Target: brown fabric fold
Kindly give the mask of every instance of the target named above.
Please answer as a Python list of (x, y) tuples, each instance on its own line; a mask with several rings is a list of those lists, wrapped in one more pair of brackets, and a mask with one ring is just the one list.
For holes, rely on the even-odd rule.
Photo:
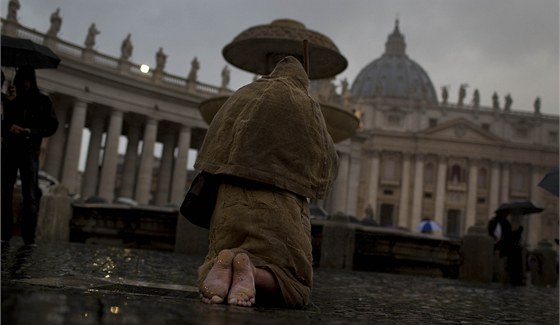
[(302, 66), (294, 57), (287, 57), (279, 62), (272, 73), (238, 90), (223, 105), (212, 121), (195, 164), (196, 169), (220, 175), (222, 180), (209, 230), (209, 250), (204, 263), (199, 269), (199, 285), (203, 282), (212, 267), (219, 252), (225, 249), (247, 253), (255, 267), (268, 269), (273, 273), (279, 284), (285, 305), (290, 307), (303, 306), (309, 302), (313, 279), (311, 237), (308, 202), (306, 197), (317, 198), (323, 197), (336, 177), (338, 162), (333, 142), (329, 134), (319, 105), (308, 94), (308, 78)]
[[(212, 267), (219, 252), (224, 249), (230, 249), (236, 254), (242, 252), (247, 253), (255, 267), (268, 269), (273, 273), (280, 287), (285, 306), (292, 307), (301, 307), (309, 303), (313, 280), (311, 236), (310, 229), (309, 209), (306, 199), (291, 192), (276, 188), (244, 188), (229, 183), (221, 184), (218, 194), (218, 200), (211, 222), (209, 232), (209, 249), (204, 263), (199, 269), (199, 285), (203, 282)], [(256, 302), (262, 302), (262, 298), (257, 293)]]
[(211, 123), (194, 167), (215, 174), (224, 174), (237, 176), (273, 185), (310, 198), (322, 198), (336, 177), (338, 165), (337, 156), (332, 139), (328, 133), (319, 104), (309, 96), (307, 76), (300, 62), (293, 57), (287, 57), (278, 63), (274, 71), (269, 75), (239, 89), (223, 104)]

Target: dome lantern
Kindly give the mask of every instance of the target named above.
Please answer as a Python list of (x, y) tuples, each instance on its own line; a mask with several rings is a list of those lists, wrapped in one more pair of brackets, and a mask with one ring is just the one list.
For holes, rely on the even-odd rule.
[(392, 34), (389, 35), (386, 43), (385, 44), (386, 46), (385, 55), (405, 55), (406, 44), (404, 39), (404, 35), (401, 34), (399, 28), (399, 23), (398, 18), (395, 22), (395, 27)]
[(408, 57), (405, 52), (406, 44), (404, 39), (404, 35), (400, 32), (398, 19), (396, 20), (393, 32), (389, 34), (385, 46), (385, 52), (382, 56), (366, 65), (359, 73), (353, 83), (351, 89), (351, 93), (354, 98), (363, 98), (380, 97), (413, 100), (420, 100), (428, 103), (437, 104), (437, 95), (430, 77), (420, 65)]

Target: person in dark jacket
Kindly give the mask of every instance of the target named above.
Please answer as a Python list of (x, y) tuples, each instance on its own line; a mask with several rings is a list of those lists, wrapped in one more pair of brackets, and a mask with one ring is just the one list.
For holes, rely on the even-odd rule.
[(499, 252), (499, 257), (505, 260), (506, 271), (511, 285), (517, 286), (524, 284), (521, 238), (523, 230), (523, 227), (518, 225), (512, 226), (512, 223), (508, 220), (508, 216), (512, 215), (512, 211), (508, 209), (499, 209), (495, 211), (495, 216), (489, 221), (488, 228), (489, 235), (495, 239), (494, 250)]
[(22, 67), (17, 70), (13, 86), (9, 86), (8, 93), (3, 99), (1, 164), (1, 239), (8, 242), (12, 236), (13, 226), (13, 191), (19, 169), (23, 201), (22, 210), (21, 231), (25, 245), (34, 244), (40, 194), (38, 183), (39, 155), (42, 139), (53, 135), (58, 127), (58, 121), (50, 99), (39, 91), (34, 70), (26, 67)]

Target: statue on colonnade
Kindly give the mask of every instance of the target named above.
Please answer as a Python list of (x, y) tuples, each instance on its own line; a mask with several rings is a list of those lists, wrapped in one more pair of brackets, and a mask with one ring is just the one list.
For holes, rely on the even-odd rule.
[(164, 70), (167, 58), (167, 56), (168, 55), (164, 54), (163, 49), (161, 46), (156, 54), (156, 66), (155, 70), (163, 72), (163, 70)]
[(10, 0), (8, 4), (8, 9), (7, 20), (10, 21), (17, 22), (17, 13), (20, 8), (20, 4), (18, 0)]
[(60, 30), (62, 22), (62, 19), (59, 14), (60, 12), (60, 8), (57, 8), (57, 10), (51, 14), (50, 19), (50, 24), (51, 22), (49, 29), (46, 33), (47, 37), (56, 38)]
[(121, 47), (121, 55), (120, 59), (124, 61), (128, 61), (132, 55), (133, 47), (131, 41), (131, 33), (128, 33), (127, 37), (123, 40)]
[(20, 4), (18, 0), (10, 0), (8, 3), (8, 10), (6, 18), (6, 22), (2, 26), (2, 34), (15, 37), (17, 36), (17, 27), (18, 23), (17, 18), (17, 13), (20, 7)]
[(101, 31), (97, 30), (95, 23), (92, 23), (89, 28), (88, 31), (86, 38), (84, 45), (85, 43), (86, 50), (93, 50), (94, 44), (95, 46), (95, 42), (96, 34), (97, 36), (100, 32)]
[(537, 97), (534, 102), (533, 107), (534, 105), (534, 113), (536, 114), (540, 114), (541, 102), (540, 97)]
[(191, 62), (191, 69), (188, 75), (187, 80), (189, 82), (196, 82), (197, 78), (197, 73), (200, 68), (200, 65), (198, 60), (195, 56)]
[(230, 82), (230, 71), (228, 67), (227, 68), (227, 64), (222, 71), (221, 75), (222, 77), (222, 81), (221, 88), (226, 90)]

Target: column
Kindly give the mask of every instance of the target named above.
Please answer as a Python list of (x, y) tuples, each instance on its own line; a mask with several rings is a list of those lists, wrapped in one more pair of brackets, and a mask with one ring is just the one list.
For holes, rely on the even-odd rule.
[(490, 188), (489, 206), (488, 217), (490, 218), (494, 215), (494, 211), (498, 208), (500, 204), (499, 199), (500, 174), (500, 163), (496, 161), (492, 161), (491, 166)]
[(165, 130), (163, 136), (163, 150), (159, 169), (158, 180), (155, 202), (155, 205), (163, 205), (169, 202), (170, 195), (170, 185), (171, 179), (175, 145), (174, 133), (170, 130)]
[(57, 117), (59, 122), (58, 128), (55, 134), (50, 137), (47, 150), (47, 154), (45, 162), (44, 169), (48, 174), (60, 180), (61, 174), (61, 167), (63, 166), (64, 148), (67, 136), (67, 130), (66, 125), (68, 121), (68, 107), (62, 104), (60, 108), (56, 110)]
[(501, 193), (500, 200), (501, 200), (500, 204), (505, 203), (509, 201), (509, 197), (510, 177), (510, 164), (508, 163), (504, 163), (502, 164), (501, 177), (501, 187), (500, 191)]
[(77, 183), (78, 177), (78, 167), (81, 149), (82, 136), (86, 118), (87, 108), (87, 103), (79, 99), (76, 99), (72, 113), (70, 125), (64, 158), (62, 173), (61, 182), (68, 190), (70, 194), (78, 193)]
[[(529, 215), (524, 217), (528, 219), (528, 228), (526, 234), (527, 242), (529, 245), (529, 249), (534, 249), (538, 247), (538, 243), (541, 239), (541, 225), (543, 220), (542, 216), (537, 214), (538, 215)], [(538, 186), (539, 182), (541, 181), (544, 176), (542, 172), (543, 171), (542, 167), (533, 165), (531, 172), (531, 188), (530, 201), (535, 205), (539, 207), (544, 207), (544, 202), (542, 199), (542, 194), (544, 190)]]
[(415, 230), (416, 225), (418, 225), (421, 221), (424, 216), (422, 215), (423, 211), (422, 203), (423, 197), (423, 188), (424, 182), (423, 178), (424, 168), (424, 156), (421, 154), (417, 154), (415, 158), (414, 183), (413, 187), (412, 210), (411, 216), (412, 220), (411, 225), (411, 230)]
[(182, 126), (178, 136), (177, 145), (177, 155), (175, 158), (173, 169), (173, 174), (171, 188), (170, 202), (178, 206), (182, 203), (187, 189), (187, 170), (188, 154), (191, 143), (191, 128), (187, 126)]
[(140, 204), (148, 204), (150, 200), (153, 170), (154, 154), (154, 150), (157, 134), (157, 121), (153, 119), (149, 119), (146, 123), (144, 131), (144, 136), (139, 168), (138, 167), (137, 184), (135, 194), (135, 200)]
[(467, 193), (466, 219), (463, 227), (463, 233), (466, 234), (469, 227), (475, 225), (476, 220), (477, 192), (478, 168), (478, 160), (470, 160), (469, 171), (469, 175)]
[(90, 130), (90, 137), (85, 170), (82, 183), (82, 197), (86, 198), (96, 194), (99, 177), (99, 168), (101, 148), (102, 136), (104, 129), (105, 120), (104, 116), (97, 114), (92, 114), (92, 118)]
[(338, 152), (339, 160), (339, 166), (338, 175), (334, 183), (332, 199), (331, 211), (328, 211), (332, 214), (335, 214), (339, 212), (345, 213), (347, 198), (349, 169), (350, 161), (350, 157), (348, 153)]
[(351, 144), (349, 174), (348, 184), (346, 206), (345, 213), (352, 216), (357, 217), (363, 215), (363, 211), (357, 211), (358, 199), (359, 184), (360, 180), (361, 152), (361, 146), (359, 142), (352, 141)]
[(114, 198), (114, 194), (115, 180), (117, 171), (118, 159), (118, 153), (119, 139), (122, 131), (123, 115), (123, 111), (113, 110), (111, 116), (105, 144), (103, 161), (98, 192), (100, 196), (106, 199), (110, 202), (112, 202)]
[(378, 151), (374, 151), (371, 156), (369, 185), (368, 194), (368, 198), (366, 201), (371, 205), (374, 212), (374, 218), (378, 218), (377, 203), (378, 190), (379, 178), (380, 158), (380, 154)]
[(446, 191), (445, 187), (446, 183), (447, 159), (446, 157), (439, 157), (437, 173), (436, 193), (435, 202), (435, 220), (442, 225), (444, 225), (445, 205), (445, 197)]
[(127, 135), (127, 146), (124, 159), (124, 166), (127, 167), (123, 170), (120, 191), (119, 196), (132, 199), (134, 192), (134, 187), (136, 178), (138, 149), (141, 127), (140, 123), (136, 118), (127, 119), (128, 126)]
[(411, 157), (410, 153), (404, 153), (403, 155), (400, 190), (399, 213), (397, 223), (399, 226), (410, 229), (411, 225), (411, 220), (409, 212), (409, 201), (410, 179), (410, 163)]

